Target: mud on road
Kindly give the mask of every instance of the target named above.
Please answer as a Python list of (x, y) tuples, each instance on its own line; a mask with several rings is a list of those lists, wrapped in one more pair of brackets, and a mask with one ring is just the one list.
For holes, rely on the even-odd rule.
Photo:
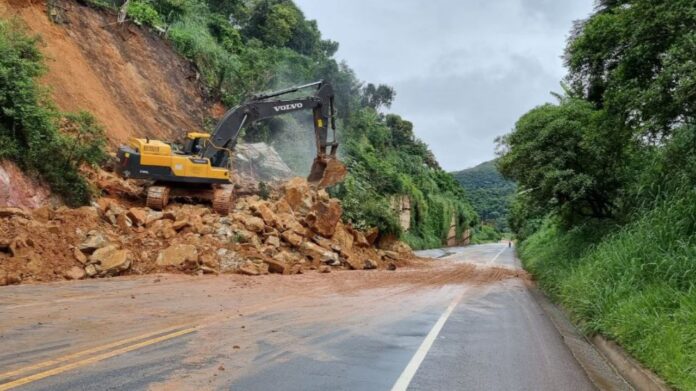
[[(88, 280), (35, 285), (4, 287), (0, 302), (0, 338), (4, 353), (0, 354), (0, 384), (33, 376), (32, 387), (50, 384), (54, 389), (68, 389), (94, 381), (95, 377), (79, 380), (74, 371), (60, 369), (95, 356), (99, 361), (84, 364), (88, 372), (95, 370), (116, 388), (145, 388), (145, 384), (127, 383), (137, 381), (113, 369), (151, 371), (146, 389), (192, 388), (215, 389), (249, 376), (292, 356), (308, 357), (314, 360), (333, 360), (325, 347), (354, 335), (367, 332), (447, 302), (462, 286), (481, 287), (508, 279), (527, 278), (520, 271), (504, 267), (479, 266), (466, 263), (428, 262), (393, 271), (346, 271), (327, 274), (313, 273), (289, 276), (270, 275), (255, 277), (232, 275), (194, 277), (183, 275), (130, 276), (100, 281)], [(172, 347), (163, 339), (160, 353), (147, 351), (148, 345), (110, 357), (108, 352), (174, 334), (180, 345)], [(59, 373), (42, 378), (41, 374), (57, 368)], [(110, 367), (109, 374), (98, 371)]]

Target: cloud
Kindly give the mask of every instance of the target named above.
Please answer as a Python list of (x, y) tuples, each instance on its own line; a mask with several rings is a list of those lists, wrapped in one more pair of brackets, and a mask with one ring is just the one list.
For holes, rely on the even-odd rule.
[(323, 35), (340, 43), (338, 58), (345, 59), (361, 79), (372, 82), (391, 84), (397, 89), (397, 98), (391, 110), (414, 122), (416, 134), (428, 143), (443, 167), (449, 170), (461, 169), (494, 158), (494, 138), (509, 131), (519, 116), (528, 110), (551, 99), (549, 92), (560, 90), (559, 83), (565, 72), (561, 58), (566, 38), (574, 20), (586, 17), (592, 10), (593, 0), (562, 1), (554, 0), (384, 0), (380, 1), (358, 0), (328, 3), (324, 0), (295, 0), (308, 17), (317, 19)]
[[(510, 55), (506, 61), (510, 66), (505, 69), (482, 69), (463, 74), (453, 74), (431, 75), (403, 80), (395, 84), (400, 94), (413, 98), (397, 100), (392, 111), (403, 113), (417, 125), (417, 135), (430, 145), (443, 167), (454, 169), (471, 166), (493, 157), (495, 138), (510, 131), (520, 114), (536, 106), (553, 100), (547, 85), (556, 76), (546, 72), (536, 58)], [(555, 92), (561, 87), (556, 84)]]

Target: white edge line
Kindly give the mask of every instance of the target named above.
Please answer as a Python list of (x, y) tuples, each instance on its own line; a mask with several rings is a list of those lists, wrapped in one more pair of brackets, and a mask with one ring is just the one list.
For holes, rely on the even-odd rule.
[(464, 289), (462, 293), (452, 301), (445, 311), (440, 317), (428, 334), (392, 388), (391, 391), (405, 391), (408, 387), (418, 369), (422, 363), (447, 320), (453, 311), (462, 299), (468, 289)]
[[(440, 317), (423, 341), (414, 355), (390, 391), (406, 391), (416, 373), (448, 319), (456, 307), (463, 298), (468, 288), (465, 288), (460, 295), (455, 298)], [(487, 264), (493, 263), (507, 248), (504, 248), (493, 258)]]
[(487, 264), (491, 264), (494, 263), (497, 258), (507, 250), (507, 248), (503, 248), (497, 255), (488, 262), (487, 263)]

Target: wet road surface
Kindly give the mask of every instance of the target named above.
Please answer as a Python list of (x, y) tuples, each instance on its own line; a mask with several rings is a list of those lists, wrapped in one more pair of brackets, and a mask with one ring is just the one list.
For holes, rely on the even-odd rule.
[(238, 276), (198, 277), (167, 275), (6, 287), (0, 289), (0, 389), (40, 390), (138, 390), (142, 389), (305, 390), (573, 390), (625, 389), (607, 366), (589, 376), (530, 291), (531, 283), (521, 274), (513, 250), (503, 243), (423, 252), (424, 256), (440, 257), (430, 265), (389, 271), (336, 272), (326, 275), (312, 272), (301, 276), (268, 276), (253, 278)]

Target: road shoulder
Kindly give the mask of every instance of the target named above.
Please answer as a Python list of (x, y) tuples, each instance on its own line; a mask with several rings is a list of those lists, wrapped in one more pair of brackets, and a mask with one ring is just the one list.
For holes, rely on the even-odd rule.
[(564, 342), (578, 362), (585, 371), (592, 382), (601, 390), (630, 390), (634, 389), (616, 370), (616, 369), (595, 347), (585, 336), (580, 333), (570, 321), (563, 311), (549, 300), (539, 289), (532, 285), (527, 288), (534, 298), (539, 304), (551, 321), (562, 337)]

